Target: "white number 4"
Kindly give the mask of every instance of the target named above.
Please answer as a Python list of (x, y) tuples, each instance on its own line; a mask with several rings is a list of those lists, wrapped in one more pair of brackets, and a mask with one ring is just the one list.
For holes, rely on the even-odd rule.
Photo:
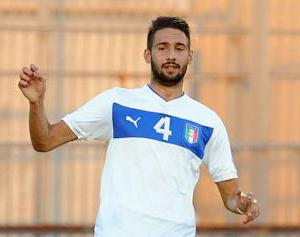
[(154, 127), (155, 131), (158, 133), (163, 134), (163, 140), (168, 141), (169, 136), (173, 135), (172, 134), (172, 131), (170, 129), (170, 117), (162, 117), (156, 124)]

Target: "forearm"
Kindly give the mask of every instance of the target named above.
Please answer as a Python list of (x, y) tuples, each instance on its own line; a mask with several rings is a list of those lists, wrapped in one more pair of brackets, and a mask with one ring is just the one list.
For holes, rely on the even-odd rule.
[(53, 124), (49, 124), (49, 123), (44, 110), (44, 98), (46, 90), (46, 82), (39, 72), (37, 67), (31, 63), (30, 68), (23, 67), (18, 85), (21, 90), (23, 94), (28, 100), (30, 105), (29, 120), (29, 125), (30, 135), (33, 147), (36, 151), (45, 152), (49, 151), (57, 147), (70, 141), (76, 140), (77, 136), (73, 132), (63, 121)]
[(36, 151), (44, 151), (46, 150), (49, 137), (49, 129), (50, 125), (44, 111), (44, 107), (43, 100), (40, 100), (40, 101), (32, 103), (30, 102), (29, 123), (30, 134), (31, 140), (33, 146)]

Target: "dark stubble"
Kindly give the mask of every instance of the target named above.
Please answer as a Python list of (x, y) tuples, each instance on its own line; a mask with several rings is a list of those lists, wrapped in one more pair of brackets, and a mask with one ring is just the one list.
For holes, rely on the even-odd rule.
[[(182, 70), (180, 70), (180, 66), (179, 65), (175, 63), (179, 68), (179, 73), (176, 75), (172, 77), (173, 76), (168, 76), (163, 73), (161, 69), (160, 73), (159, 71), (156, 64), (154, 63), (152, 59), (151, 60), (151, 65), (152, 75), (152, 79), (160, 84), (165, 86), (170, 87), (174, 86), (180, 83), (183, 79), (186, 73), (187, 68), (187, 64), (183, 66)], [(166, 64), (168, 64), (170, 63), (166, 63), (162, 65), (162, 69)]]

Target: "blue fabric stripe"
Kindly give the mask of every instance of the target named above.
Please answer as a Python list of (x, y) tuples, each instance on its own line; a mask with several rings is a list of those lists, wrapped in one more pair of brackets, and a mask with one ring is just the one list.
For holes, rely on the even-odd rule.
[[(121, 105), (117, 103), (113, 103), (113, 138), (123, 138), (136, 137), (152, 139), (158, 141), (172, 144), (180, 146), (189, 150), (201, 159), (203, 159), (205, 147), (211, 136), (213, 131), (213, 128), (201, 125), (192, 121), (187, 120), (166, 114), (146, 111), (132, 108)], [(170, 118), (170, 130), (172, 134), (168, 136), (168, 140), (163, 139), (163, 134), (156, 131), (154, 127), (161, 119), (166, 117)], [(198, 132), (198, 138), (196, 142), (191, 144), (185, 137), (188, 124), (190, 128), (191, 127), (196, 128)], [(136, 126), (134, 123), (137, 119)], [(162, 125), (162, 129), (164, 128)]]

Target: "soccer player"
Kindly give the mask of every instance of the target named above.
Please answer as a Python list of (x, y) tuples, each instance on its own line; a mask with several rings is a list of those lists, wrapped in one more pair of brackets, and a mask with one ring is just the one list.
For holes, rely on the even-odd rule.
[(104, 237), (195, 237), (195, 214), (192, 201), (194, 188), (200, 175), (199, 167), (203, 163), (207, 165), (210, 174), (217, 186), (225, 206), (231, 212), (245, 216), (244, 223), (248, 223), (258, 217), (260, 211), (256, 200), (251, 193), (245, 194), (240, 190), (237, 173), (232, 157), (226, 130), (221, 120), (215, 112), (189, 97), (183, 90), (183, 82), (187, 67), (191, 63), (193, 55), (191, 48), (189, 26), (183, 19), (176, 17), (159, 17), (153, 21), (148, 33), (147, 48), (144, 52), (145, 61), (151, 66), (151, 77), (148, 84), (141, 88), (132, 89), (114, 88), (99, 94), (77, 110), (65, 116), (58, 123), (50, 124), (44, 111), (44, 102), (46, 87), (46, 82), (36, 66), (24, 67), (20, 75), (19, 87), (30, 104), (29, 122), (32, 145), (36, 151), (46, 152), (68, 142), (76, 140), (104, 140), (108, 142), (107, 158), (105, 162), (101, 186), (100, 203), (101, 210), (98, 214), (95, 226), (95, 236)]

